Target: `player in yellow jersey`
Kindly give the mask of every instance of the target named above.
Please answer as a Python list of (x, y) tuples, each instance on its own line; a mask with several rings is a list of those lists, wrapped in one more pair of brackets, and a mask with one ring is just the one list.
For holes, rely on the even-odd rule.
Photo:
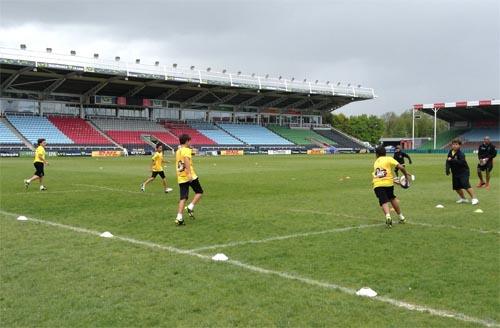
[[(178, 207), (178, 212), (175, 221), (177, 225), (184, 225), (183, 214), (183, 210), (186, 210), (189, 216), (194, 219), (194, 207), (201, 198), (203, 193), (203, 190), (200, 184), (198, 176), (197, 176), (193, 166), (192, 153), (190, 146), (191, 137), (186, 134), (182, 134), (179, 138), (180, 146), (176, 152), (176, 170), (180, 193), (180, 199)], [(191, 187), (195, 193), (194, 198), (188, 206), (184, 206), (189, 197), (189, 187)]]
[(153, 153), (151, 168), (152, 173), (151, 177), (147, 178), (141, 185), (141, 191), (145, 192), (145, 188), (147, 184), (155, 179), (158, 174), (162, 180), (163, 185), (165, 193), (170, 193), (173, 189), (168, 187), (163, 168), (163, 164), (166, 163), (163, 158), (163, 145), (159, 143), (156, 146), (156, 150), (154, 154)]
[(37, 147), (35, 151), (34, 163), (35, 171), (34, 175), (30, 178), (24, 180), (24, 185), (27, 190), (31, 182), (35, 180), (39, 180), (40, 185), (39, 190), (44, 191), (48, 189), (43, 185), (44, 169), (44, 165), (48, 165), (48, 161), (46, 161), (45, 156), (45, 147), (47, 144), (46, 139), (40, 138), (37, 142)]
[(374, 164), (374, 170), (372, 175), (373, 179), (373, 187), (375, 194), (379, 200), (381, 208), (385, 215), (387, 228), (392, 228), (392, 221), (389, 204), (390, 203), (400, 218), (399, 223), (405, 223), (405, 218), (402, 213), (399, 205), (399, 201), (394, 194), (394, 178), (393, 176), (394, 168), (398, 168), (405, 176), (407, 182), (410, 176), (403, 165), (399, 163), (393, 158), (386, 155), (386, 149), (382, 146), (380, 146), (375, 149), (377, 159)]

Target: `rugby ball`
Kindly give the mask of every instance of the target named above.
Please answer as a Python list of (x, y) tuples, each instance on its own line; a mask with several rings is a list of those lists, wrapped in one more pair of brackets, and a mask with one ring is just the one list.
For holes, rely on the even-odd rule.
[[(404, 175), (399, 178), (399, 183), (402, 188), (406, 189), (410, 187), (410, 181), (406, 179), (406, 178)], [(413, 182), (415, 179), (415, 178), (412, 174), (411, 179)]]

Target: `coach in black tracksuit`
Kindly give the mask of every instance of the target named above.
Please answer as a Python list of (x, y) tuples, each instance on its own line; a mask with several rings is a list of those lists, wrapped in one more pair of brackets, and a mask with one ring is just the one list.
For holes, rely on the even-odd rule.
[[(399, 146), (396, 146), (395, 152), (393, 157), (397, 162), (403, 166), (405, 166), (405, 157), (409, 160), (409, 164), (412, 164), (412, 161), (409, 155), (401, 151), (401, 146), (397, 145)], [(395, 174), (397, 178), (398, 176), (398, 169), (396, 166), (395, 170)]]
[[(495, 147), (491, 142), (489, 137), (485, 135), (483, 144), (480, 145), (478, 149), (478, 157), (479, 161), (477, 169), (478, 176), (480, 180), (477, 186), (478, 188), (485, 187), (489, 190), (490, 184), (489, 186), (490, 178), (490, 173), (493, 168), (493, 158), (495, 158), (497, 154)], [(484, 182), (482, 175), (482, 171), (486, 171), (486, 182)]]
[(464, 189), (470, 195), (473, 206), (479, 203), (478, 199), (475, 197), (474, 192), (470, 185), (469, 179), (470, 175), (469, 167), (466, 160), (465, 155), (460, 149), (462, 142), (458, 139), (454, 139), (452, 142), (452, 148), (449, 152), (447, 156), (446, 165), (446, 175), (449, 175), (451, 170), (452, 176), (453, 191), (454, 189), (461, 198), (456, 203), (466, 203), (470, 202), (465, 198)]

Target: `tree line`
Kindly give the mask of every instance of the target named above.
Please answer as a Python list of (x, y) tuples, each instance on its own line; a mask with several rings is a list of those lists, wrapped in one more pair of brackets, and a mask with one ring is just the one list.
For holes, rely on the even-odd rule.
[[(323, 118), (323, 122), (331, 124), (334, 127), (363, 141), (367, 141), (374, 145), (379, 143), (380, 137), (398, 137), (411, 138), (412, 134), (412, 111), (408, 110), (398, 115), (394, 112), (389, 112), (385, 113), (380, 116), (363, 114), (359, 115), (348, 116), (341, 114), (326, 113)], [(433, 137), (434, 121), (433, 117), (424, 113), (416, 113), (415, 126), (415, 137)], [(438, 134), (449, 129), (448, 122), (437, 119), (437, 132)]]

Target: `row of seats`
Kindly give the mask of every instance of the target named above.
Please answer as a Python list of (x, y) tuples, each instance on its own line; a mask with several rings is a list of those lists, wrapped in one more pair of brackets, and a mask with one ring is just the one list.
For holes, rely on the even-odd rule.
[(320, 135), (312, 130), (308, 129), (292, 129), (285, 127), (277, 125), (268, 125), (267, 128), (276, 133), (298, 145), (313, 145), (319, 143), (330, 145), (335, 145), (337, 144), (333, 141)]
[[(145, 145), (148, 144), (140, 136), (149, 135), (167, 144), (173, 145), (178, 144), (178, 138), (182, 133), (191, 135), (193, 145), (271, 145), (292, 146), (296, 144), (301, 145), (310, 145), (320, 143), (342, 147), (355, 147), (359, 146), (346, 137), (332, 131), (321, 131), (290, 129), (278, 126), (271, 126), (267, 129), (259, 125), (252, 125), (225, 123), (214, 124), (206, 122), (191, 122), (190, 125), (180, 122), (167, 122), (162, 125), (154, 122), (142, 120), (110, 119), (99, 118), (91, 121), (119, 145)], [(8, 120), (15, 128), (29, 140), (35, 143), (38, 138), (46, 138), (49, 144), (109, 145), (113, 144), (103, 136), (88, 122), (78, 117), (68, 117), (52, 116), (48, 117), (32, 116), (9, 116)], [(4, 144), (11, 142), (21, 142), (7, 127), (2, 126), (0, 137), (0, 142)]]
[(492, 142), (493, 141), (500, 141), (500, 131), (499, 127), (495, 127), (497, 128), (477, 128), (469, 131), (461, 135), (462, 136), (458, 137), (464, 141), (476, 142), (483, 141), (483, 140), (485, 136), (489, 136)]
[(168, 132), (152, 131), (120, 131), (114, 130), (112, 131), (106, 131), (106, 134), (118, 143), (122, 145), (144, 145), (148, 144), (140, 137), (143, 135), (148, 135), (153, 136), (157, 139), (166, 144), (178, 144), (178, 138), (177, 138)]
[(191, 145), (215, 145), (216, 143), (215, 141), (201, 133), (198, 130), (194, 129), (186, 124), (182, 123), (170, 123), (166, 122), (165, 126), (171, 133), (178, 137), (183, 134), (188, 134), (191, 138)]
[(0, 121), (0, 143), (3, 144), (22, 144), (22, 141), (7, 127), (4, 123)]
[(137, 120), (117, 119), (113, 118), (107, 119), (98, 118), (96, 119), (92, 119), (93, 123), (102, 130), (107, 131), (113, 130), (114, 131), (143, 131), (147, 132), (156, 131), (166, 132), (166, 129), (161, 125), (151, 121), (143, 120)]
[(83, 119), (78, 117), (70, 117), (50, 116), (49, 119), (52, 124), (53, 124), (76, 144), (87, 145), (113, 145), (110, 141), (104, 137), (87, 122)]
[(328, 129), (330, 130), (315, 130), (315, 132), (330, 140), (334, 141), (334, 145), (340, 148), (360, 148), (360, 145), (349, 138), (334, 130)]
[(48, 118), (39, 116), (7, 116), (7, 120), (29, 141), (35, 144), (38, 139), (43, 137), (51, 144), (73, 144), (74, 142), (50, 122)]
[(223, 123), (225, 124), (218, 124), (221, 128), (237, 138), (247, 144), (256, 145), (294, 145), (293, 143), (275, 134), (266, 128), (259, 125), (251, 125), (229, 124)]

